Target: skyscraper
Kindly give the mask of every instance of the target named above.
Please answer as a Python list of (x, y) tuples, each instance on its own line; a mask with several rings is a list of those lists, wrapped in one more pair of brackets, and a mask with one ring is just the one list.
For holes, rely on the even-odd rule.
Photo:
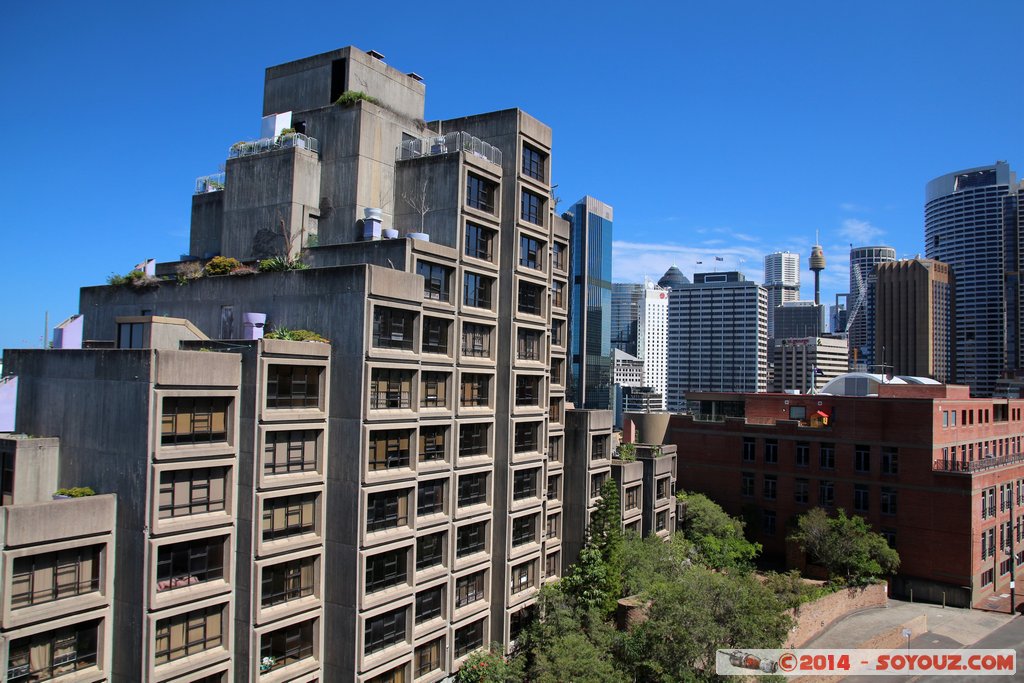
[(798, 254), (787, 252), (775, 252), (764, 256), (764, 284), (768, 297), (767, 329), (769, 338), (775, 338), (775, 309), (785, 302), (798, 300), (800, 287), (800, 258)]
[(1017, 371), (1021, 366), (1020, 325), (1021, 321), (1020, 277), (1021, 255), (1018, 232), (1021, 228), (1020, 189), (1008, 163), (1000, 161), (992, 165), (962, 170), (935, 178), (926, 185), (925, 222), (925, 248), (927, 257), (944, 262), (952, 268), (955, 278), (954, 326), (955, 381), (970, 386), (974, 395), (991, 396), (997, 380), (1006, 372)]
[(643, 296), (644, 285), (635, 283), (613, 283), (611, 298), (611, 346), (633, 356), (637, 356), (639, 312), (640, 302)]
[(745, 279), (741, 272), (695, 273), (693, 283), (680, 286), (669, 293), (668, 410), (677, 411), (684, 409), (686, 393), (691, 391), (762, 392), (767, 391), (767, 294), (763, 286)]
[(667, 389), (668, 331), (669, 291), (647, 280), (644, 285), (643, 295), (639, 307), (638, 334), (638, 357), (643, 363), (643, 386), (653, 388), (661, 397), (661, 409), (665, 408), (664, 399)]
[(571, 223), (571, 240), (569, 317), (570, 371), (567, 400), (574, 403), (577, 408), (606, 409), (611, 408), (611, 300), (612, 292), (611, 275), (612, 261), (611, 256), (613, 208), (589, 196), (585, 196), (575, 203), (565, 215)]
[(877, 264), (895, 261), (895, 249), (887, 246), (869, 246), (853, 248), (850, 253), (850, 306), (848, 322), (848, 333), (851, 369), (863, 366), (870, 370), (875, 361), (874, 347), (875, 339), (875, 286), (877, 278), (876, 270)]

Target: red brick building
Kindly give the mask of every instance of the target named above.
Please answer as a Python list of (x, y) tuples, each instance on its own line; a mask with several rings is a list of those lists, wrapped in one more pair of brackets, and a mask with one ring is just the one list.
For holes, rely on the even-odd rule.
[(979, 606), (1008, 591), (1013, 570), (1010, 557), (1015, 553), (1017, 568), (1024, 562), (1024, 506), (1023, 399), (970, 399), (968, 387), (927, 384), (889, 384), (873, 382), (870, 396), (690, 393), (687, 397), (695, 415), (672, 415), (664, 439), (678, 446), (678, 487), (708, 494), (729, 512), (748, 519), (748, 535), (763, 544), (766, 555), (781, 558), (795, 550), (784, 540), (794, 519), (815, 505), (864, 517), (898, 549), (903, 564), (892, 586), (893, 594), (961, 606)]

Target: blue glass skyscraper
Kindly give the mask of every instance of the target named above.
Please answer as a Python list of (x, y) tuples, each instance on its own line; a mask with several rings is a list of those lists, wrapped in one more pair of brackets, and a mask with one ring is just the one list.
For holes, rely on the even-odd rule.
[(612, 240), (613, 208), (587, 195), (574, 204), (566, 215), (571, 224), (571, 281), (569, 305), (569, 337), (570, 373), (567, 398), (579, 408), (594, 409), (611, 409), (611, 384), (612, 376), (611, 343)]

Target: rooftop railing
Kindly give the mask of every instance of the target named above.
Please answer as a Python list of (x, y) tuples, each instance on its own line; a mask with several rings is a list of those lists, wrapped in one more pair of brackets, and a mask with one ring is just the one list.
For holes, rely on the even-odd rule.
[(448, 134), (408, 140), (400, 144), (397, 149), (396, 160), (404, 160), (463, 151), (473, 154), (497, 165), (502, 165), (502, 155), (501, 150), (465, 132), (454, 132)]
[(983, 457), (979, 459), (965, 462), (953, 459), (945, 460), (940, 459), (933, 462), (933, 470), (937, 471), (968, 474), (1024, 462), (1024, 453), (1017, 453), (1008, 455), (989, 457)]
[(225, 190), (225, 173), (221, 172), (214, 174), (200, 177), (196, 179), (195, 191), (194, 194), (200, 194)]
[(239, 142), (232, 145), (229, 150), (229, 158), (238, 158), (275, 150), (294, 147), (306, 149), (318, 153), (319, 149), (318, 140), (300, 133), (289, 133), (274, 137), (245, 142)]

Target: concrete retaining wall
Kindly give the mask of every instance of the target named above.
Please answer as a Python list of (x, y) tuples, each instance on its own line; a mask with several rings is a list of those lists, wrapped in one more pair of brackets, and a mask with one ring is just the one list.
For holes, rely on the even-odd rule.
[(851, 613), (871, 608), (884, 607), (887, 601), (886, 584), (876, 584), (861, 588), (850, 588), (827, 595), (813, 602), (804, 604), (789, 612), (797, 624), (791, 631), (784, 647), (801, 647), (837, 620)]

